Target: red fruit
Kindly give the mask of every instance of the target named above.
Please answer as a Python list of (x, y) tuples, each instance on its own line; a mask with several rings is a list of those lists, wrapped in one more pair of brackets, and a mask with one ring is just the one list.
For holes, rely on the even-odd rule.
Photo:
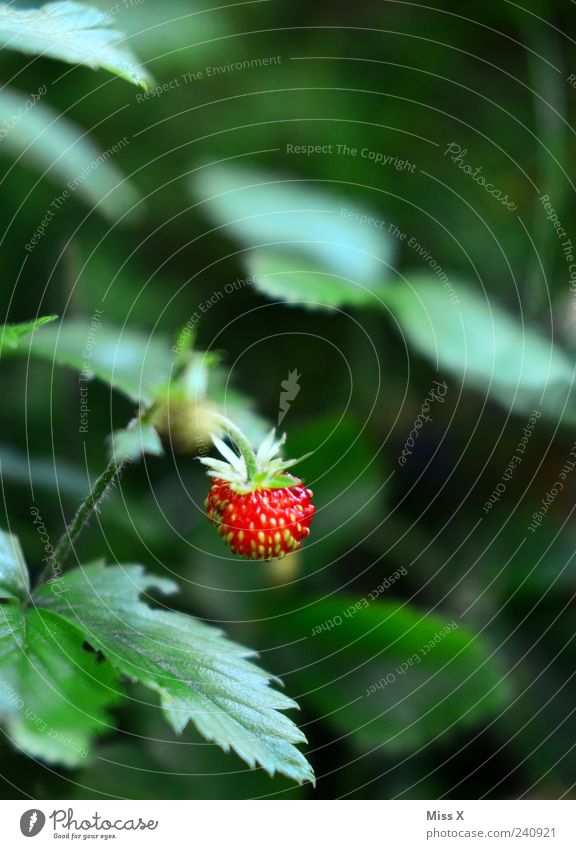
[(240, 452), (236, 455), (219, 437), (212, 436), (215, 445), (227, 461), (204, 457), (200, 461), (210, 469), (209, 473), (214, 479), (205, 503), (208, 519), (215, 524), (224, 540), (235, 554), (256, 560), (269, 560), (282, 557), (300, 548), (302, 540), (309, 535), (309, 528), (315, 509), (311, 502), (312, 492), (304, 486), (301, 480), (284, 472), (298, 460), (282, 460), (279, 454), (284, 438), (275, 443), (275, 430), (269, 434), (255, 453), (245, 437), (232, 423), (220, 417)]
[(304, 487), (298, 479), (295, 485), (276, 489), (262, 488), (246, 493), (235, 492), (227, 481), (215, 477), (206, 502), (208, 517), (217, 527), (224, 540), (234, 553), (244, 557), (260, 560), (279, 558), (300, 548), (302, 540), (310, 534), (309, 528), (315, 509), (311, 502), (312, 491)]

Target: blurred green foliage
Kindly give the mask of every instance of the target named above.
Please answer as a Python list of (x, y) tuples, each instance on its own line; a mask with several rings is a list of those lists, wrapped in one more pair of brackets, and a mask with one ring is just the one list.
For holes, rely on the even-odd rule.
[[(0, 52), (11, 91), (48, 93), (0, 143), (2, 190), (0, 251), (3, 259), (1, 375), (4, 403), (0, 406), (3, 527), (17, 533), (35, 574), (45, 553), (28, 513), (34, 503), (55, 539), (105, 464), (113, 431), (134, 459), (150, 444), (139, 431), (126, 448), (126, 427), (141, 407), (167, 402), (173, 427), (163, 431), (163, 456), (153, 449), (130, 466), (77, 545), (79, 560), (142, 563), (157, 576), (177, 578), (183, 589), (178, 609), (212, 622), (255, 651), (301, 707), (299, 721), (318, 780), (316, 789), (250, 770), (189, 730), (177, 738), (135, 683), (126, 702), (114, 710), (114, 728), (81, 769), (49, 768), (2, 742), (2, 776), (5, 796), (169, 798), (465, 798), (568, 794), (575, 770), (573, 628), (574, 475), (567, 468), (573, 448), (573, 354), (576, 342), (570, 263), (541, 199), (546, 194), (569, 240), (576, 229), (570, 172), (576, 95), (569, 81), (574, 10), (562, 2), (538, 3), (542, 23), (520, 8), (492, 1), (470, 12), (393, 3), (250, 3), (205, 9), (194, 1), (142, 2), (113, 15), (129, 46), (154, 77), (149, 93), (108, 75)], [(282, 423), (291, 457), (314, 451), (298, 470), (314, 491), (317, 510), (312, 535), (302, 551), (275, 564), (251, 564), (232, 559), (202, 514), (207, 482), (190, 446), (183, 450), (178, 404), (217, 406), (256, 435), (277, 422), (282, 382), (296, 369), (301, 386)], [(98, 309), (89, 374), (87, 431), (80, 431), (82, 353)], [(61, 201), (41, 236), (31, 245), (55, 198), (93, 159), (119, 148)], [(16, 324), (54, 313), (61, 320), (19, 338)], [(435, 380), (447, 383), (446, 397), (418, 421)], [(508, 209), (477, 180), (480, 173), (517, 208)], [(194, 347), (175, 352), (182, 327), (188, 326)], [(519, 450), (532, 410), (543, 413)]]

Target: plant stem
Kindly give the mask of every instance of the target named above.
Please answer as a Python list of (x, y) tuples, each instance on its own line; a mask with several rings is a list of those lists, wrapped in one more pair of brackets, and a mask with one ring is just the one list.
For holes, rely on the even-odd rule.
[(245, 460), (248, 480), (252, 480), (257, 473), (258, 469), (255, 453), (247, 438), (241, 430), (232, 422), (224, 416), (217, 414), (213, 414), (213, 417), (221, 423), (230, 437), (234, 442)]
[(66, 529), (58, 543), (50, 562), (40, 575), (39, 584), (45, 583), (49, 573), (57, 567), (61, 567), (67, 559), (73, 548), (75, 542), (85, 525), (109, 490), (115, 483), (125, 464), (112, 460), (97, 480), (88, 496), (81, 504), (72, 522)]

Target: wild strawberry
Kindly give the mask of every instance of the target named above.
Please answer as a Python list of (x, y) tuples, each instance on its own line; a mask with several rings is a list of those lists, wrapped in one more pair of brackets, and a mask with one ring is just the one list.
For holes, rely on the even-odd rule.
[(282, 557), (300, 548), (302, 540), (309, 535), (309, 528), (315, 509), (311, 502), (313, 493), (303, 485), (301, 480), (285, 472), (296, 460), (283, 461), (278, 455), (285, 438), (275, 441), (275, 430), (271, 431), (255, 454), (242, 433), (226, 421), (225, 425), (241, 453), (236, 454), (216, 436), (212, 437), (216, 447), (228, 462), (204, 457), (200, 461), (209, 467), (213, 482), (205, 504), (209, 521), (214, 523), (224, 540), (235, 554), (256, 560), (268, 560)]

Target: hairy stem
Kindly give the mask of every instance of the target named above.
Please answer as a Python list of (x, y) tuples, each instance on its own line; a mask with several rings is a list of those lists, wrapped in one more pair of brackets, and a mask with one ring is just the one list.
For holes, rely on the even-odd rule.
[(47, 580), (50, 572), (54, 571), (56, 567), (62, 567), (72, 550), (75, 542), (85, 525), (109, 490), (115, 483), (123, 468), (124, 463), (112, 460), (97, 480), (87, 498), (83, 501), (70, 525), (66, 529), (58, 543), (50, 562), (41, 574), (39, 582), (41, 584)]

